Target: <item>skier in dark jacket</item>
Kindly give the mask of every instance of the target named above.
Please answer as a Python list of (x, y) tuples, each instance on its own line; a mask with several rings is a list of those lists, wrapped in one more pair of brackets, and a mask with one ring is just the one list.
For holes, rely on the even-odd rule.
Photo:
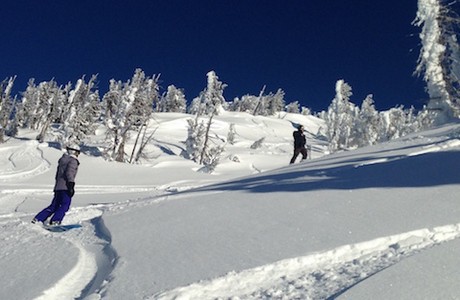
[(51, 204), (36, 215), (32, 222), (33, 223), (40, 222), (44, 223), (50, 216), (52, 216), (49, 223), (51, 225), (60, 225), (66, 213), (70, 209), (71, 200), (74, 194), (75, 180), (78, 170), (79, 163), (78, 156), (80, 153), (80, 149), (77, 145), (72, 147), (67, 147), (67, 152), (58, 160), (58, 166), (55, 178), (54, 195)]
[(307, 157), (307, 149), (305, 148), (306, 144), (306, 138), (304, 134), (304, 128), (301, 124), (298, 128), (298, 130), (293, 132), (294, 142), (294, 153), (291, 159), (290, 164), (293, 164), (299, 154), (302, 154), (302, 160), (305, 160)]

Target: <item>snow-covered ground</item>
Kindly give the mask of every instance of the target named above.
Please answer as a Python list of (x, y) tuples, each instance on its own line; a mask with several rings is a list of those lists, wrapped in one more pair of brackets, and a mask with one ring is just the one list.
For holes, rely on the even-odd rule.
[[(82, 154), (72, 207), (64, 220), (65, 224), (82, 224), (81, 228), (54, 234), (30, 222), (33, 216), (50, 202), (57, 159), (63, 154), (50, 143), (37, 143), (32, 132), (21, 132), (20, 136), (0, 145), (0, 299), (318, 299), (460, 299), (460, 206), (459, 201), (460, 175), (460, 125), (454, 124), (408, 136), (391, 142), (347, 152), (325, 155), (326, 144), (318, 133), (322, 123), (316, 118), (287, 114), (276, 118), (256, 117), (240, 113), (226, 113), (216, 119), (212, 131), (224, 139), (230, 123), (236, 123), (236, 143), (228, 146), (221, 163), (213, 174), (199, 172), (199, 166), (180, 157), (186, 135), (186, 114), (158, 114), (156, 120), (158, 128), (149, 154), (151, 159), (137, 165), (108, 162), (99, 157)], [(313, 159), (291, 165), (293, 124), (302, 123), (308, 130)], [(266, 136), (262, 149), (250, 149), (251, 143)]]

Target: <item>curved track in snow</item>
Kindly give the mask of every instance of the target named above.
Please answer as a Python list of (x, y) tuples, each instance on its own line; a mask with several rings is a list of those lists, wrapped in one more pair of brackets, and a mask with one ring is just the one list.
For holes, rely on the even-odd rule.
[(332, 250), (284, 260), (271, 264), (239, 272), (232, 272), (220, 278), (196, 283), (152, 296), (148, 299), (164, 300), (169, 299), (241, 299), (332, 299), (358, 283), (408, 257), (435, 246), (460, 237), (460, 223), (429, 229), (423, 229), (376, 239), (356, 244), (342, 246)]
[(0, 147), (0, 180), (6, 181), (10, 181), (35, 176), (45, 172), (50, 168), (50, 164), (43, 156), (43, 152), (40, 150), (38, 141), (27, 141), (20, 144), (13, 144), (6, 146)]

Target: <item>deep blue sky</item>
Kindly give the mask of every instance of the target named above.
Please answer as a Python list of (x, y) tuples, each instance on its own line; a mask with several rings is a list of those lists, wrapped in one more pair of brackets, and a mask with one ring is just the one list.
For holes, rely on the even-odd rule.
[(419, 28), (411, 25), (417, 10), (417, 0), (322, 0), (318, 1), (298, 0), (244, 0), (236, 1), (224, 0), (168, 1), (145, 0), (139, 1), (99, 0), (60, 1), (56, 0), (14, 0), (0, 5), (0, 81), (16, 74), (15, 90), (24, 91), (30, 78), (35, 78), (36, 82), (48, 81), (54, 78), (59, 84), (74, 83), (84, 75), (98, 74), (100, 95), (107, 91), (110, 78), (125, 81), (131, 78), (136, 68), (142, 68), (148, 76), (159, 73), (163, 92), (171, 84), (184, 89), (189, 102), (206, 87), (206, 73), (214, 69), (222, 82), (229, 84), (224, 93), (227, 101), (248, 94), (258, 95), (264, 84), (267, 92), (275, 92), (279, 87), (285, 91), (287, 102), (298, 101), (317, 112), (326, 109), (335, 95), (335, 82), (342, 78), (353, 87), (352, 101), (359, 105), (368, 93), (372, 93), (378, 109), (382, 110), (398, 105), (421, 107), (427, 97), (422, 79), (412, 76), (420, 49)]

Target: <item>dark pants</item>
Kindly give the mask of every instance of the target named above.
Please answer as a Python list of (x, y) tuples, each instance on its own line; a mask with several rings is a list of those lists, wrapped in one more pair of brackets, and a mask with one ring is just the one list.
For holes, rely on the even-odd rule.
[(295, 148), (294, 151), (293, 157), (291, 159), (290, 164), (292, 164), (294, 163), (296, 159), (299, 154), (302, 154), (302, 160), (305, 160), (307, 157), (307, 149), (305, 147), (301, 147), (299, 148)]
[(55, 191), (53, 199), (51, 204), (36, 215), (35, 219), (41, 222), (43, 222), (48, 219), (52, 215), (53, 215), (49, 223), (57, 221), (61, 223), (67, 211), (69, 210), (71, 202), (71, 198), (66, 191)]

